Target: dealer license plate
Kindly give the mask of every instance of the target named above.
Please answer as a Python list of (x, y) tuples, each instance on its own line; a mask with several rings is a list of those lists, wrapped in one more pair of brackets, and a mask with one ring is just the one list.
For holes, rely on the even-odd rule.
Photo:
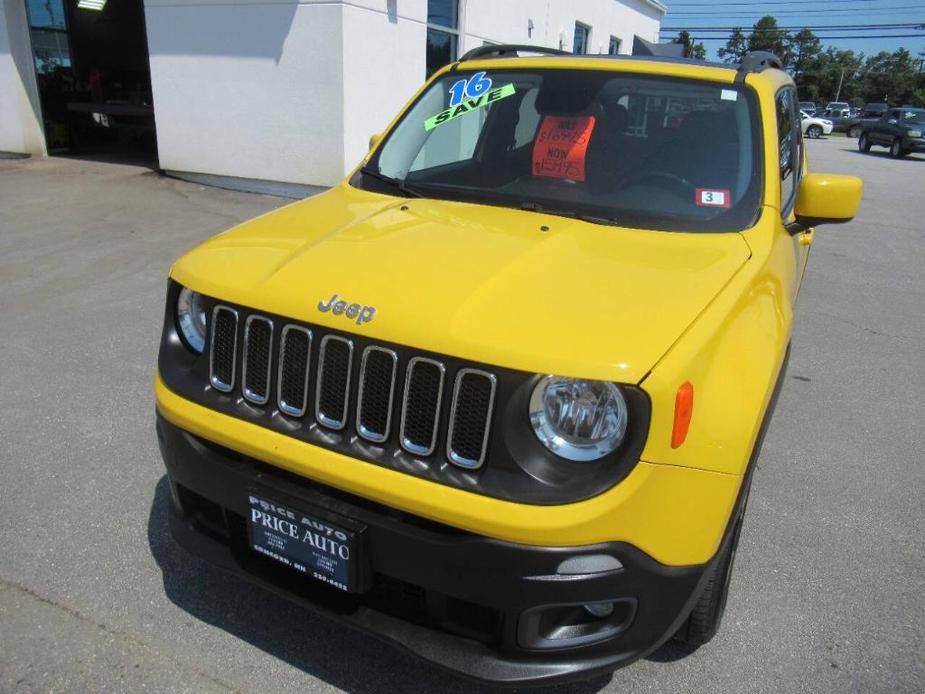
[(346, 592), (355, 591), (356, 532), (319, 515), (306, 513), (284, 504), (251, 493), (249, 497), (249, 534), (251, 546), (256, 552)]

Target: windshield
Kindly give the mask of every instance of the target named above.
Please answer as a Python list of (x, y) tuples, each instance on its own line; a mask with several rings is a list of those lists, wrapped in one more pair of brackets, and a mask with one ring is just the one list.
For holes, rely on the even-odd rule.
[(415, 102), (353, 182), (360, 187), (385, 192), (485, 203), (577, 217), (598, 223), (677, 231), (737, 231), (754, 223), (761, 198), (760, 139), (755, 96), (745, 86), (615, 72), (553, 69), (449, 73), (437, 81)]

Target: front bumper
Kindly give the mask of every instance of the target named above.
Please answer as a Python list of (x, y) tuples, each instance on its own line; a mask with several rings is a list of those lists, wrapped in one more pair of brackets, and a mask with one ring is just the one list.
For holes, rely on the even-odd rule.
[[(158, 438), (173, 492), (169, 526), (176, 541), (190, 552), (302, 604), (403, 647), (432, 662), (471, 677), (503, 684), (544, 683), (589, 677), (614, 670), (652, 651), (675, 632), (695, 601), (710, 564), (681, 567), (664, 566), (629, 544), (613, 542), (575, 547), (542, 547), (504, 542), (429, 521), (314, 482), (198, 438), (157, 415)], [(257, 488), (265, 495), (355, 519), (367, 527), (368, 592), (349, 595), (296, 573), (250, 550), (246, 531), (247, 497)], [(597, 622), (583, 615), (582, 604), (617, 600), (614, 616)]]

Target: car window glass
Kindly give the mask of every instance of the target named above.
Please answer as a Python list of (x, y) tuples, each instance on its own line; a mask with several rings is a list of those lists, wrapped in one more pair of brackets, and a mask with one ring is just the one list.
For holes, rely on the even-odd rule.
[[(650, 229), (705, 231), (736, 231), (753, 222), (761, 197), (761, 154), (756, 96), (748, 87), (697, 80), (585, 70), (454, 71), (434, 82), (403, 116), (367, 165), (370, 169), (389, 178), (402, 180), (421, 195), (515, 207), (532, 206)], [(790, 100), (788, 117), (801, 129), (795, 98)], [(373, 187), (382, 183), (363, 181)]]
[(478, 113), (473, 114), (471, 118), (457, 118), (443, 125), (443, 138), (428, 138), (420, 149), (411, 166), (409, 171), (416, 171), (472, 159), (481, 133), (488, 110), (483, 109)]
[(514, 141), (514, 147), (518, 148), (533, 141), (540, 122), (540, 115), (535, 106), (537, 96), (539, 92), (539, 88), (534, 88), (529, 90), (524, 96), (518, 108), (518, 120), (515, 128)]
[(792, 96), (791, 106), (792, 112), (792, 124), (793, 138), (795, 150), (794, 158), (795, 166), (795, 185), (798, 185), (802, 177), (803, 156), (804, 154), (803, 149), (804, 145), (801, 120), (799, 116), (799, 111), (796, 99), (795, 92)]
[(795, 115), (795, 108), (792, 89), (783, 89), (777, 95), (776, 104), (780, 183), (781, 187), (781, 210), (784, 215), (788, 214), (791, 209), (799, 176), (801, 145), (800, 128), (795, 125), (800, 121)]

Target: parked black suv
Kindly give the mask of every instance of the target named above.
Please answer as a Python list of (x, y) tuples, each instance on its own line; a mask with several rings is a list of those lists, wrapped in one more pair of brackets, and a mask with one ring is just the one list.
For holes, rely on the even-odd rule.
[(858, 144), (859, 151), (869, 152), (872, 145), (889, 147), (890, 155), (895, 158), (901, 158), (912, 152), (925, 152), (925, 109), (917, 108), (895, 108), (886, 111), (880, 119), (868, 125), (864, 125), (860, 134)]

